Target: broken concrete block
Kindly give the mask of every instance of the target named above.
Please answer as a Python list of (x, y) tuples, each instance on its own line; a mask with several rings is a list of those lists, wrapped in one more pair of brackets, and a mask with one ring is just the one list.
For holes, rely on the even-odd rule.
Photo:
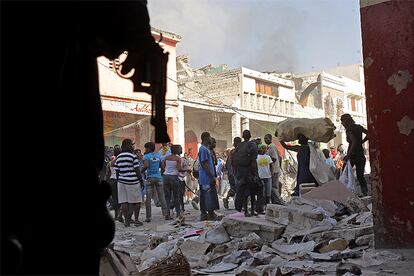
[(317, 186), (313, 183), (304, 183), (300, 185), (300, 195), (303, 195), (310, 191)]
[(354, 224), (355, 224), (356, 220), (356, 219), (359, 214), (353, 214), (349, 216), (348, 216), (343, 219), (339, 221), (339, 225)]
[(370, 196), (363, 196), (365, 197), (361, 197), (360, 200), (365, 204), (363, 205), (367, 206), (372, 203), (372, 197)]
[(230, 255), (223, 258), (223, 262), (229, 263), (240, 264), (253, 257), (249, 251), (245, 250), (240, 250), (242, 251), (236, 251), (234, 252)]
[(340, 262), (337, 267), (336, 270), (337, 275), (344, 275), (347, 273), (351, 273), (354, 275), (361, 275), (362, 273), (361, 268), (354, 264), (350, 263), (348, 263)]
[(212, 267), (204, 269), (200, 269), (200, 271), (207, 273), (218, 273), (227, 272), (233, 270), (239, 266), (237, 264), (229, 263), (225, 263), (221, 262), (221, 263), (212, 266)]
[(184, 256), (188, 258), (189, 257), (199, 257), (205, 254), (210, 245), (210, 243), (200, 243), (200, 242), (189, 239), (185, 241), (184, 242), (180, 247), (181, 250)]
[(326, 253), (334, 250), (341, 251), (347, 248), (348, 244), (348, 243), (346, 240), (342, 239), (335, 239), (337, 240), (330, 241), (329, 244), (326, 245), (321, 247), (318, 251), (321, 253)]
[(346, 188), (342, 183), (337, 180), (332, 180), (334, 181), (330, 181), (323, 185), (315, 188), (310, 191), (303, 196), (303, 198), (324, 199), (333, 200), (342, 203), (355, 212), (359, 212), (358, 210), (354, 210), (354, 208), (365, 211), (364, 207), (367, 208), (360, 199), (353, 193)]
[(374, 235), (372, 234), (368, 234), (370, 235), (365, 235), (357, 238), (355, 242), (355, 244), (359, 246), (366, 245), (373, 246), (374, 240)]
[(291, 261), (284, 263), (281, 267), (281, 271), (283, 275), (296, 272), (309, 272), (313, 271), (314, 267), (314, 262), (312, 261)]
[(385, 250), (380, 251), (376, 250), (368, 250), (364, 252), (361, 260), (350, 260), (350, 263), (351, 262), (365, 268), (367, 267), (380, 265), (384, 263), (398, 261), (404, 259), (401, 255)]
[(282, 244), (278, 242), (273, 242), (272, 244), (272, 248), (273, 248), (279, 252), (286, 254), (302, 254), (314, 251), (315, 243), (314, 241), (308, 241), (310, 242), (302, 243), (286, 244)]
[(283, 225), (276, 224), (268, 221), (264, 218), (258, 217), (245, 217), (241, 218), (231, 217), (228, 216), (222, 219), (222, 224), (226, 230), (229, 235), (240, 238), (246, 236), (252, 232), (256, 233), (263, 241), (272, 242), (280, 237), (283, 232), (285, 228)]
[(362, 256), (362, 252), (360, 251), (352, 251), (348, 249), (341, 252), (336, 250), (325, 253), (321, 253), (309, 252), (308, 254), (313, 260), (322, 261), (335, 261), (343, 259), (354, 258), (358, 258)]
[(243, 237), (239, 245), (238, 249), (241, 250), (246, 249), (250, 249), (261, 248), (263, 244), (263, 241), (256, 233), (252, 232), (253, 233), (249, 233), (248, 236)]
[(324, 215), (319, 212), (313, 211), (306, 208), (301, 208), (290, 206), (286, 206), (271, 204), (267, 205), (265, 218), (269, 221), (275, 222), (279, 224), (286, 225), (297, 226), (294, 228), (301, 229), (311, 228), (317, 225), (324, 219)]
[(355, 213), (365, 212), (369, 211), (369, 210), (363, 202), (358, 197), (352, 196), (347, 199), (347, 203), (350, 207), (351, 210)]
[(358, 217), (356, 219), (356, 223), (361, 224), (372, 224), (373, 222), (373, 216), (371, 212), (363, 212), (362, 214), (358, 215)]
[(290, 205), (291, 207), (307, 208), (308, 210), (312, 210), (318, 207), (322, 207), (329, 215), (330, 216), (334, 216), (338, 207), (337, 206), (333, 200), (315, 199), (310, 199), (302, 197), (296, 197), (291, 200)]
[(324, 240), (328, 240), (341, 238), (346, 240), (348, 243), (352, 240), (354, 240), (361, 236), (367, 235), (373, 233), (373, 226), (371, 225), (368, 225), (364, 226), (341, 226), (344, 228), (340, 229), (335, 229), (327, 231), (321, 233), (317, 233), (309, 234), (307, 237), (308, 240), (315, 240), (316, 242), (320, 242)]
[(222, 244), (227, 242), (230, 241), (230, 238), (224, 227), (222, 225), (218, 225), (218, 226), (205, 232), (203, 235), (204, 240), (209, 243), (216, 244)]
[(253, 254), (253, 257), (257, 260), (259, 261), (257, 262), (261, 264), (259, 265), (269, 264), (270, 262), (274, 257), (274, 255), (269, 253), (258, 251), (260, 252), (256, 252), (258, 253)]

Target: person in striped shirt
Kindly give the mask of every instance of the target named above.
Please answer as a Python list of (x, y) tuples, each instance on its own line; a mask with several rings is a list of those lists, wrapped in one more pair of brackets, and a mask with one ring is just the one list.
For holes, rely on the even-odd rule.
[(133, 153), (134, 149), (134, 143), (129, 139), (123, 139), (121, 147), (121, 153), (117, 156), (115, 164), (116, 174), (118, 185), (118, 201), (121, 205), (122, 212), (124, 216), (124, 224), (126, 227), (130, 226), (132, 212), (134, 212), (135, 220), (134, 222), (135, 226), (140, 226), (144, 224), (139, 221), (140, 204), (142, 201), (141, 185), (143, 180), (140, 171), (139, 162), (137, 156)]

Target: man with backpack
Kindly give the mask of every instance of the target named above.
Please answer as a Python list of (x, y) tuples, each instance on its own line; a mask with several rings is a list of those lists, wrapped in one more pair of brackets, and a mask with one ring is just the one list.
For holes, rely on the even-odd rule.
[(255, 194), (258, 187), (255, 187), (259, 184), (257, 165), (256, 160), (258, 153), (258, 149), (257, 145), (255, 141), (250, 141), (251, 135), (250, 130), (244, 130), (242, 136), (244, 141), (239, 144), (234, 153), (233, 158), (234, 165), (238, 168), (235, 175), (238, 181), (238, 187), (236, 187), (236, 193), (235, 206), (237, 211), (241, 212), (244, 204), (244, 211), (246, 216), (248, 216), (247, 199), (250, 195), (251, 201), (251, 214), (254, 215), (255, 205)]

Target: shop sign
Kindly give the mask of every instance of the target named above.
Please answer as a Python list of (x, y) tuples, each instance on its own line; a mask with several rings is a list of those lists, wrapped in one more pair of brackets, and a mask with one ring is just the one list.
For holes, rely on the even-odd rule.
[(113, 100), (102, 99), (102, 109), (105, 111), (110, 111), (126, 113), (138, 114), (151, 115), (151, 104), (149, 103), (137, 102), (129, 102)]

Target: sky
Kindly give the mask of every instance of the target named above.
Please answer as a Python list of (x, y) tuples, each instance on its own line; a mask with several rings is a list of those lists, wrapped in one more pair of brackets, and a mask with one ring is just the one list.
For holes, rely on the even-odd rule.
[(188, 54), (190, 66), (195, 69), (211, 64), (215, 65), (226, 64), (231, 68), (235, 68), (243, 66), (255, 70), (262, 71), (291, 72), (297, 74), (331, 68), (338, 66), (362, 63), (362, 49), (359, 7), (359, 0), (148, 0), (148, 8), (151, 26), (180, 35), (183, 39), (177, 45), (177, 55)]

